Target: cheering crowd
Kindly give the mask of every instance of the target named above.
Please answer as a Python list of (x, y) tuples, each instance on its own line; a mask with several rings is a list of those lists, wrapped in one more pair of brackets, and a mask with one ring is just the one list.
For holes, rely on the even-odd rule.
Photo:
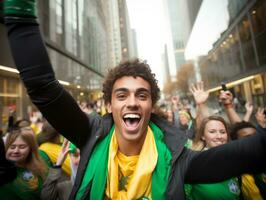
[(204, 88), (203, 81), (192, 85), (190, 90), (193, 95), (196, 107), (196, 111), (193, 117), (189, 107), (179, 102), (178, 97), (173, 97), (170, 105), (164, 110), (156, 105), (160, 97), (160, 93), (155, 76), (146, 62), (136, 59), (122, 62), (107, 73), (103, 85), (103, 99), (106, 107), (97, 111), (93, 105), (85, 102), (77, 103), (56, 79), (55, 75), (41, 36), (38, 26), (34, 0), (8, 0), (2, 1), (5, 18), (4, 22), (7, 29), (9, 42), (15, 63), (32, 102), (34, 103), (45, 119), (37, 135), (28, 121), (16, 121), (10, 125), (9, 132), (5, 134), (0, 151), (0, 196), (4, 199), (147, 199), (265, 199), (266, 139), (266, 117), (264, 108), (256, 108), (256, 125), (249, 122), (252, 112), (252, 105), (247, 105), (247, 113), (243, 119), (237, 114), (233, 104), (233, 95), (228, 91), (221, 91), (219, 98), (223, 105), (229, 120), (229, 125), (223, 117), (212, 115), (207, 105), (209, 94)]

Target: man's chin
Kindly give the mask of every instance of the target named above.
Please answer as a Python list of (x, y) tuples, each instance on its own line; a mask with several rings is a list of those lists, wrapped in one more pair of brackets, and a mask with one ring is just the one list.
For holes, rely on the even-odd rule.
[(142, 136), (141, 132), (138, 130), (136, 131), (125, 131), (122, 135), (122, 137), (125, 141), (130, 142), (134, 142), (132, 143), (139, 142), (141, 140)]
[(134, 140), (135, 140), (139, 137), (139, 133), (138, 132), (134, 132), (130, 131), (129, 132), (125, 132), (123, 135), (123, 138), (129, 141)]

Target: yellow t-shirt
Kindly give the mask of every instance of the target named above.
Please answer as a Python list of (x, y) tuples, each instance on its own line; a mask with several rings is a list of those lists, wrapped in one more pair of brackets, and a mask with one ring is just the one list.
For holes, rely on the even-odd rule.
[[(59, 155), (61, 150), (61, 146), (58, 144), (47, 142), (40, 145), (39, 149), (43, 151), (48, 155), (52, 162), (53, 163), (55, 164), (57, 160), (58, 156)], [(68, 175), (71, 176), (71, 172), (70, 157), (68, 154), (67, 157), (65, 161), (62, 166), (62, 170)]]
[(137, 162), (139, 157), (138, 155), (134, 156), (126, 156), (123, 154), (119, 152), (118, 152), (117, 156), (118, 164), (118, 173), (119, 187), (119, 191), (127, 191), (128, 187), (128, 183), (129, 183), (132, 177), (134, 170), (135, 172)]
[(247, 174), (243, 174), (245, 175), (242, 175), (242, 187), (241, 187), (244, 199), (249, 200), (263, 200), (263, 199), (258, 188), (255, 183), (255, 181), (252, 175)]
[(150, 128), (148, 128), (147, 134), (143, 145), (140, 154), (135, 156), (127, 156), (118, 151), (118, 145), (115, 133), (113, 134), (110, 145), (109, 150), (108, 170), (108, 174), (106, 191), (106, 198), (120, 200), (138, 199), (140, 198), (147, 199), (151, 199), (151, 191), (152, 173), (156, 166), (157, 162), (158, 155), (154, 137), (152, 132)]
[(36, 135), (40, 133), (41, 129), (35, 124), (33, 122), (30, 126)]

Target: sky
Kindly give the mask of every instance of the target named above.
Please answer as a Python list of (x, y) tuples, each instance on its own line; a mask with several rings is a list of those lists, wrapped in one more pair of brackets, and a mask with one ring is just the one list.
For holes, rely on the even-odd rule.
[(185, 55), (187, 59), (192, 59), (200, 55), (207, 55), (208, 51), (212, 48), (213, 43), (220, 37), (220, 33), (224, 31), (228, 27), (229, 17), (227, 10), (228, 0), (204, 0), (201, 7), (197, 18), (195, 22), (195, 26), (193, 27), (189, 41), (186, 48)]
[(166, 27), (163, 8), (162, 10), (163, 5), (161, 0), (127, 0), (128, 7), (131, 27), (136, 30), (137, 34), (137, 38), (138, 52), (140, 58), (146, 60), (152, 69), (153, 72), (155, 73), (160, 85), (162, 85), (162, 76), (159, 75), (163, 72), (161, 70), (162, 64), (161, 62), (164, 45), (168, 39), (167, 37), (168, 31)]
[[(165, 4), (166, 0), (127, 0), (131, 28), (135, 29), (137, 34), (137, 41), (139, 57), (147, 61), (159, 82), (159, 86), (162, 87), (162, 56), (164, 49), (164, 43), (171, 47), (172, 41), (169, 23), (165, 9)], [(226, 8), (228, 0), (203, 0), (202, 6), (199, 12), (199, 18), (197, 18), (197, 26), (192, 28), (191, 40), (188, 45), (190, 46), (185, 52), (187, 57), (191, 59), (197, 56), (206, 54), (211, 49), (212, 45), (218, 38), (223, 30), (227, 27), (228, 19), (228, 14)], [(170, 64), (174, 62), (174, 57), (170, 55)]]

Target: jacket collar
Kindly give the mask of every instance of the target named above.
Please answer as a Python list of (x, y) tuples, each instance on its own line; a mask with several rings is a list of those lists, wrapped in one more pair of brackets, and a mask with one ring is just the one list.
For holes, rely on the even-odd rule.
[[(171, 152), (172, 154), (172, 165), (174, 164), (181, 153), (187, 140), (185, 133), (184, 133), (177, 127), (172, 126), (167, 123), (167, 121), (161, 118), (154, 114), (152, 114), (150, 120), (160, 128), (164, 134), (164, 139), (167, 146)], [(77, 179), (75, 182), (71, 195), (69, 199), (74, 199), (74, 196), (78, 189), (81, 183), (82, 179), (84, 175), (88, 160), (93, 148), (97, 142), (100, 138), (104, 138), (109, 132), (114, 123), (113, 119), (112, 114), (106, 114), (102, 119), (97, 129), (95, 137), (91, 138), (91, 139), (86, 147), (83, 154), (81, 154), (80, 166), (79, 167), (77, 174)], [(87, 191), (89, 194), (90, 188), (88, 186)]]
[(178, 128), (177, 126), (171, 125), (164, 119), (154, 114), (152, 114), (151, 117), (151, 121), (157, 125), (162, 131), (164, 134), (164, 139), (167, 146), (172, 153), (172, 163), (174, 163), (181, 153), (187, 141), (187, 138), (185, 132)]

